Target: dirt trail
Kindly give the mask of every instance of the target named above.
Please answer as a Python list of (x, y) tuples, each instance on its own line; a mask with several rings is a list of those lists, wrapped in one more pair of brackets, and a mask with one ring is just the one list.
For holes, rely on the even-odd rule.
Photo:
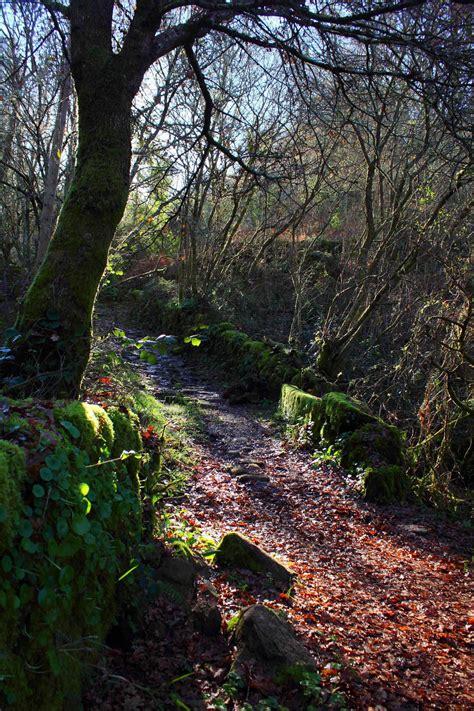
[[(300, 579), (291, 596), (267, 593), (249, 575), (244, 586), (219, 573), (212, 573), (212, 582), (219, 595), (218, 603), (226, 619), (241, 606), (258, 600), (284, 611), (322, 670), (322, 684), (328, 688), (338, 686), (346, 693), (349, 709), (474, 709), (472, 687), (472, 648), (474, 625), (471, 577), (462, 562), (469, 558), (468, 528), (443, 522), (431, 512), (423, 512), (414, 507), (374, 506), (361, 502), (344, 472), (326, 464), (314, 469), (309, 454), (288, 449), (269, 426), (258, 421), (252, 408), (227, 405), (215, 384), (205, 382), (202, 374), (178, 358), (166, 357), (156, 366), (142, 366), (154, 383), (154, 395), (164, 398), (179, 385), (182, 394), (199, 402), (207, 438), (197, 445), (199, 456), (184, 505), (192, 522), (216, 540), (226, 531), (238, 530), (269, 551), (291, 564)], [(237, 475), (236, 468), (244, 469), (251, 477), (246, 481)], [(217, 708), (210, 703), (190, 708)]]

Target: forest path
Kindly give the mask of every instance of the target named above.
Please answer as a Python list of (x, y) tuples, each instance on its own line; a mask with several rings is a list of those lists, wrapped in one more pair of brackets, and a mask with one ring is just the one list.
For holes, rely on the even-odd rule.
[[(339, 468), (324, 464), (315, 468), (308, 453), (289, 449), (269, 424), (258, 421), (255, 410), (246, 406), (231, 406), (222, 398), (221, 387), (210, 380), (204, 364), (192, 367), (179, 358), (164, 356), (155, 367), (135, 361), (145, 374), (156, 398), (185, 397), (198, 403), (205, 436), (193, 445), (198, 455), (183, 505), (183, 519), (215, 540), (230, 530), (238, 530), (266, 550), (289, 563), (299, 576), (291, 596), (261, 586), (254, 575), (226, 575), (212, 569), (206, 574), (218, 595), (218, 606), (227, 620), (242, 606), (258, 602), (283, 610), (322, 670), (322, 687), (329, 689), (337, 687), (347, 695), (349, 709), (474, 709), (471, 660), (474, 624), (471, 577), (464, 563), (469, 556), (468, 528), (443, 521), (414, 507), (374, 506), (361, 501), (349, 480)], [(239, 704), (224, 706), (193, 702), (184, 689), (181, 696), (191, 709), (240, 708)], [(188, 644), (188, 663), (192, 663), (197, 643)], [(215, 679), (222, 679), (224, 662), (214, 667)], [(239, 468), (251, 476), (247, 481), (236, 474)], [(200, 689), (213, 687), (208, 674)]]

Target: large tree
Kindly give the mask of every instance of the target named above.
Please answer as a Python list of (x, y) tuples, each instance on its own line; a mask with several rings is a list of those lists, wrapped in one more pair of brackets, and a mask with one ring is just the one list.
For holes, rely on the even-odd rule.
[[(182, 47), (204, 100), (203, 138), (230, 158), (233, 150), (219, 143), (212, 131), (213, 100), (206, 81), (205, 71), (198, 63), (194, 47), (211, 33), (222, 33), (244, 47), (260, 46), (283, 54), (292, 62), (302, 62), (344, 78), (375, 70), (365, 67), (354, 47), (357, 43), (382, 45), (387, 47), (387, 64), (376, 73), (395, 74), (425, 90), (435, 74), (431, 69), (436, 64), (436, 87), (443, 82), (462, 83), (465, 45), (452, 27), (451, 9), (443, 10), (444, 3), (413, 0), (402, 2), (374, 2), (367, 0), (334, 3), (320, 2), (232, 0), (220, 2), (183, 2), (167, 0), (138, 0), (134, 3), (109, 0), (70, 0), (69, 4), (41, 0), (58, 32), (62, 35), (66, 54), (69, 34), (71, 71), (78, 100), (79, 134), (76, 171), (43, 262), (24, 299), (19, 313), (13, 363), (16, 379), (14, 387), (46, 396), (77, 396), (89, 355), (92, 313), (98, 286), (106, 265), (109, 247), (126, 205), (130, 180), (132, 103), (151, 64)], [(423, 58), (415, 69), (413, 62), (406, 68), (396, 60), (402, 46)], [(439, 14), (436, 33), (427, 34), (425, 16)], [(456, 121), (451, 104), (439, 107), (447, 121)], [(245, 169), (245, 161), (236, 154), (235, 159)]]

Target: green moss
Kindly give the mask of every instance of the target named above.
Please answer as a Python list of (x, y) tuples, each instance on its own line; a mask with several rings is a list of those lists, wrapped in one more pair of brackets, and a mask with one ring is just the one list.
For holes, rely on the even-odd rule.
[(78, 438), (73, 438), (75, 444), (79, 446), (88, 453), (91, 458), (97, 458), (104, 447), (111, 450), (113, 445), (114, 437), (113, 424), (103, 408), (97, 405), (88, 404), (74, 401), (55, 409), (54, 413), (57, 424), (61, 426), (64, 432), (71, 432), (61, 422), (71, 423), (80, 433)]
[(330, 442), (334, 441), (341, 433), (352, 432), (368, 423), (376, 422), (378, 419), (368, 413), (365, 404), (350, 398), (342, 392), (330, 392), (323, 397), (325, 417), (322, 436)]
[[(2, 548), (8, 547), (0, 556), (0, 706), (27, 711), (37, 702), (43, 709), (79, 708), (81, 680), (85, 662), (92, 662), (114, 618), (116, 581), (129, 565), (133, 547), (140, 540), (140, 503), (137, 488), (122, 462), (96, 464), (99, 456), (106, 459), (139, 443), (136, 418), (118, 410), (111, 409), (111, 419), (102, 408), (80, 403), (59, 404), (54, 410), (24, 402), (15, 404), (34, 424), (21, 440), (35, 465), (29, 467), (22, 450), (12, 442), (0, 441), (0, 507), (4, 514), (0, 527)], [(43, 417), (42, 430), (49, 433), (47, 448), (37, 448), (38, 420)], [(50, 416), (54, 412), (56, 425)]]
[(258, 355), (264, 352), (266, 348), (265, 344), (263, 342), (259, 341), (248, 340), (246, 346), (246, 348), (252, 352), (253, 353)]
[[(135, 414), (130, 411), (116, 407), (110, 407), (107, 411), (108, 416), (112, 422), (114, 435), (111, 455), (113, 458), (120, 457), (124, 451), (134, 451), (138, 453), (142, 450), (142, 442), (139, 430), (140, 426), (138, 418)], [(140, 466), (138, 458), (131, 456), (125, 460), (125, 465), (129, 476), (138, 496), (140, 492), (140, 482), (138, 474)]]
[(377, 467), (368, 467), (365, 471), (362, 478), (364, 498), (371, 502), (385, 504), (402, 501), (407, 498), (411, 490), (411, 484), (410, 479), (402, 466), (392, 465)]
[(226, 630), (228, 634), (232, 634), (232, 633), (236, 628), (241, 618), (242, 612), (243, 611), (240, 611), (237, 613), (231, 618), (227, 621), (226, 626)]
[(26, 466), (24, 453), (17, 445), (0, 439), (0, 553), (7, 548), (15, 525), (20, 515), (22, 506), (22, 500), (20, 494), (21, 487), (26, 474)]
[(341, 464), (346, 467), (358, 464), (374, 465), (385, 464), (402, 465), (404, 461), (404, 444), (401, 432), (395, 427), (381, 422), (367, 423), (344, 440), (342, 448)]
[(315, 443), (319, 440), (319, 434), (324, 418), (325, 411), (324, 404), (322, 399), (304, 392), (295, 386), (288, 384), (284, 384), (281, 390), (280, 405), (280, 409), (283, 415), (290, 423), (294, 423), (302, 419), (304, 423), (313, 422), (314, 424), (313, 430)]

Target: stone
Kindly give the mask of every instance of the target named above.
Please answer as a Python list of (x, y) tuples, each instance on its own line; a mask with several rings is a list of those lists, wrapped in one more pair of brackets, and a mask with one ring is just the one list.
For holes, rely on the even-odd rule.
[(266, 475), (260, 474), (254, 474), (248, 473), (250, 474), (246, 474), (238, 476), (238, 481), (241, 483), (248, 483), (253, 481), (256, 482), (269, 482), (270, 478)]
[(199, 602), (194, 607), (192, 611), (192, 618), (194, 626), (196, 629), (206, 636), (214, 636), (220, 633), (222, 621), (221, 613), (216, 605), (208, 602)]
[(295, 574), (292, 570), (274, 558), (259, 547), (237, 532), (231, 532), (224, 535), (217, 548), (214, 557), (214, 561), (217, 565), (225, 567), (234, 567), (247, 569), (253, 572), (270, 575), (276, 583), (281, 584), (284, 588), (289, 588), (293, 582)]
[(419, 525), (415, 524), (406, 524), (399, 527), (407, 533), (422, 536), (427, 536), (429, 533), (429, 529)]
[(315, 670), (315, 663), (309, 652), (297, 638), (289, 623), (281, 618), (272, 610), (260, 604), (256, 604), (249, 607), (242, 612), (233, 633), (233, 641), (237, 650), (231, 671), (244, 676), (248, 667), (255, 666), (263, 671), (273, 680), (278, 680), (290, 675), (295, 669), (300, 668), (311, 670)]
[(366, 500), (374, 503), (387, 504), (403, 501), (411, 494), (411, 481), (409, 476), (403, 467), (394, 465), (386, 465), (378, 467), (367, 467), (362, 476), (363, 495)]
[(196, 567), (194, 563), (182, 558), (174, 557), (167, 557), (163, 562), (159, 569), (160, 576), (171, 582), (179, 585), (193, 587), (196, 575)]
[(240, 476), (246, 474), (247, 472), (246, 468), (245, 468), (241, 466), (234, 466), (229, 468), (229, 472), (234, 476)]

